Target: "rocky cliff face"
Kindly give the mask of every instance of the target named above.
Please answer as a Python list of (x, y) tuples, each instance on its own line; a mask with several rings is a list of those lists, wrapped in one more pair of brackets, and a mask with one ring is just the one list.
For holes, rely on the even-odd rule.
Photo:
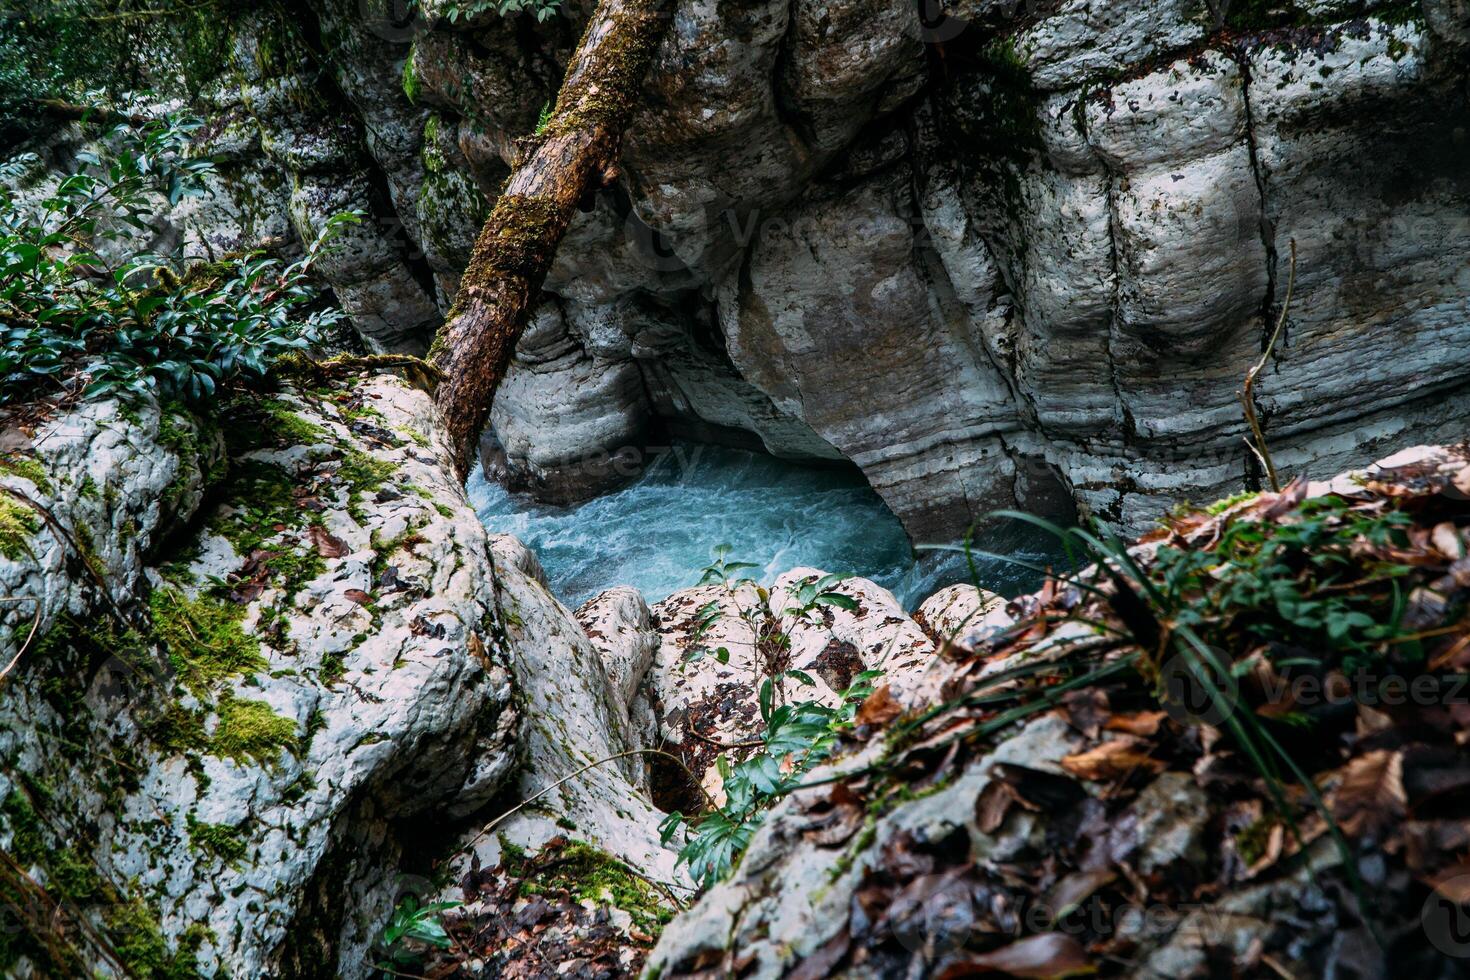
[[(419, 847), (418, 821), (453, 819), (485, 806), (517, 770), (520, 725), (486, 533), (423, 433), (432, 432), (429, 396), (389, 380), (281, 396), (255, 407), (236, 406), (225, 435), (184, 413), (147, 404), (91, 403), (6, 429), (14, 445), (0, 474), (0, 578), (7, 596), (0, 717), (0, 817), (7, 924), (0, 948), (0, 972), (144, 976), (363, 974), (398, 885), (395, 871), (406, 848)], [(65, 919), (84, 959), (42, 941)]]
[[(1470, 191), (1465, 170), (1467, 13), (1454, 2), (1118, 0), (971, 2), (921, 9), (906, 0), (752, 0), (731, 5), (680, 4), (625, 151), (623, 181), (597, 196), (565, 245), (492, 420), (506, 477), (556, 501), (587, 495), (635, 472), (641, 447), (672, 434), (759, 445), (783, 457), (855, 462), (916, 537), (948, 537), (997, 504), (1086, 511), (1135, 527), (1179, 497), (1219, 495), (1257, 478), (1235, 392), (1285, 302), (1297, 258), (1285, 339), (1256, 396), (1272, 447), (1284, 468), (1329, 471), (1399, 444), (1445, 437), (1465, 419)], [(288, 230), (305, 237), (336, 210), (359, 206), (371, 215), (326, 272), (370, 346), (417, 351), (449, 302), (485, 208), (554, 88), (586, 5), (572, 4), (543, 26), (433, 1), (404, 22), (371, 4), (316, 0), (304, 26), (256, 12), (239, 25), (229, 68), (205, 91), (214, 149), (231, 161), (219, 197), (174, 222), (192, 248), (228, 248)]]

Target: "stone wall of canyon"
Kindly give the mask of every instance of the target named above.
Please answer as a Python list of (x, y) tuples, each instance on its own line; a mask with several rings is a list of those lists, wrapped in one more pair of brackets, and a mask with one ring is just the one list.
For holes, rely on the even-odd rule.
[[(1294, 246), (1297, 268), (1283, 339), (1256, 398), (1279, 467), (1324, 474), (1412, 443), (1455, 439), (1470, 408), (1469, 10), (1458, 0), (1411, 3), (1304, 0), (1274, 4), (1196, 0), (969, 0), (943, 8), (901, 0), (680, 0), (625, 150), (622, 179), (590, 201), (566, 243), (495, 407), (490, 456), (506, 479), (552, 501), (604, 490), (670, 436), (746, 444), (792, 459), (854, 462), (916, 538), (951, 538), (995, 506), (1082, 511), (1134, 528), (1181, 497), (1217, 497), (1260, 481), (1236, 393), (1285, 303)], [(159, 234), (201, 254), (312, 235), (333, 212), (358, 207), (370, 215), (324, 271), (370, 347), (420, 352), (450, 304), (482, 216), (555, 88), (589, 4), (568, 4), (547, 24), (488, 13), (455, 19), (443, 0), (398, 19), (372, 1), (314, 0), (297, 22), (253, 12), (237, 23), (229, 62), (196, 102), (225, 169), (215, 195), (176, 211)], [(36, 171), (64, 160), (76, 134), (60, 132)]]

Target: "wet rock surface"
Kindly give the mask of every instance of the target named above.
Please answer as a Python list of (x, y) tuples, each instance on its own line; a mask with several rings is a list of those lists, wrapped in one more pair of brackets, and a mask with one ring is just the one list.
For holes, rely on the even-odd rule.
[[(1453, 870), (1459, 817), (1438, 788), (1460, 779), (1454, 712), (1412, 715), (1362, 704), (1312, 765), (1348, 851), (1307, 798), (1293, 793), (1299, 838), (1278, 818), (1256, 773), (1210, 724), (1176, 715), (1126, 653), (1106, 591), (1049, 586), (1008, 603), (969, 585), (942, 590), (910, 617), (873, 582), (796, 568), (765, 588), (738, 578), (689, 588), (650, 608), (633, 589), (610, 589), (573, 612), (547, 591), (534, 555), (512, 537), (484, 532), (445, 467), (428, 396), (394, 378), (359, 378), (325, 387), (287, 390), (238, 407), (222, 428), (165, 407), (100, 403), (35, 411), (11, 427), (1, 572), (9, 590), (41, 600), (9, 609), (0, 720), (0, 838), (20, 913), (87, 925), (84, 957), (20, 940), (0, 948), (18, 975), (74, 968), (363, 976), (385, 955), (381, 931), (405, 894), (453, 905), (439, 911), (449, 947), (421, 947), (413, 963), (440, 977), (583, 975), (941, 976), (964, 970), (1047, 975), (1097, 967), (1138, 977), (1192, 975), (1218, 964), (1327, 972), (1351, 961), (1437, 963), (1423, 896)], [(1308, 499), (1335, 493), (1349, 514), (1382, 515), (1389, 502), (1422, 523), (1400, 543), (1359, 539), (1412, 565), (1411, 606), (1437, 644), (1456, 642), (1433, 625), (1464, 593), (1463, 485), (1470, 485), (1464, 448), (1407, 451), (1368, 471), (1179, 516), (1137, 550), (1142, 559), (1219, 540), (1225, 521), (1280, 519)], [(724, 799), (720, 765), (748, 759), (764, 729), (762, 697), (834, 705), (864, 675), (879, 687), (855, 714), (835, 757), (766, 815), (730, 876), (697, 895), (661, 827), (667, 810), (695, 811)], [(1353, 873), (1377, 891), (1390, 945), (1375, 940), (1353, 903)], [(1017, 715), (1005, 700), (1042, 692), (1038, 710)]]
[[(1286, 302), (1295, 242), (1297, 275), (1284, 338), (1256, 393), (1274, 451), (1293, 466), (1331, 473), (1417, 441), (1447, 441), (1466, 416), (1467, 189), (1463, 170), (1467, 36), (1463, 13), (1451, 2), (1233, 4), (1084, 0), (1055, 4), (963, 3), (920, 18), (907, 3), (855, 1), (811, 10), (798, 1), (679, 8), (626, 143), (621, 181), (598, 194), (561, 247), (539, 325), (527, 332), (494, 416), (506, 480), (556, 502), (612, 488), (637, 471), (646, 443), (671, 435), (759, 446), (786, 458), (854, 461), (915, 538), (952, 538), (997, 506), (1084, 511), (1137, 530), (1179, 498), (1213, 499), (1258, 476), (1235, 391)], [(228, 161), (215, 199), (185, 205), (170, 234), (246, 245), (268, 235), (309, 239), (335, 209), (358, 207), (369, 215), (325, 272), (370, 347), (418, 350), (451, 300), (482, 216), (554, 88), (587, 10), (575, 4), (544, 24), (487, 15), (453, 18), (438, 4), (401, 23), (380, 10), (316, 0), (323, 46), (336, 68), (324, 86), (266, 12), (240, 24), (235, 70), (208, 89), (209, 136)]]

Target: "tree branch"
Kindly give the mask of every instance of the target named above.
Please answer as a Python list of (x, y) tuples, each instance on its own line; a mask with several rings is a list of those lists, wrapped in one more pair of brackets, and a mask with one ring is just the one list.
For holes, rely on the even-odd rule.
[(481, 232), (461, 281), (454, 308), (434, 341), (429, 357), (445, 374), (436, 397), (454, 452), (454, 462), (461, 479), (469, 472), (473, 450), (519, 338), (528, 321), (559, 244), (577, 212), (578, 201), (615, 178), (623, 134), (638, 104), (641, 86), (671, 16), (671, 0), (600, 0), (571, 62), (551, 117), (511, 176)]

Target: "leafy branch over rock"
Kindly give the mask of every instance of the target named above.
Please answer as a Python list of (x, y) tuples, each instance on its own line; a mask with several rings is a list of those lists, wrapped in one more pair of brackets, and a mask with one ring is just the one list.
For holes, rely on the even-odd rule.
[(304, 351), (343, 316), (320, 303), (310, 280), (312, 265), (341, 227), (358, 219), (354, 214), (335, 215), (299, 259), (289, 263), (255, 251), (210, 262), (188, 261), (147, 251), (152, 212), (204, 192), (201, 180), (212, 171), (211, 161), (188, 154), (189, 138), (198, 123), (174, 118), (116, 128), (108, 138), (109, 157), (78, 153), (85, 170), (64, 178), (36, 203), (0, 189), (0, 403), (34, 399), (40, 393), (72, 398), (149, 393), (201, 407), (228, 388), (262, 386), (273, 363), (284, 355)]

